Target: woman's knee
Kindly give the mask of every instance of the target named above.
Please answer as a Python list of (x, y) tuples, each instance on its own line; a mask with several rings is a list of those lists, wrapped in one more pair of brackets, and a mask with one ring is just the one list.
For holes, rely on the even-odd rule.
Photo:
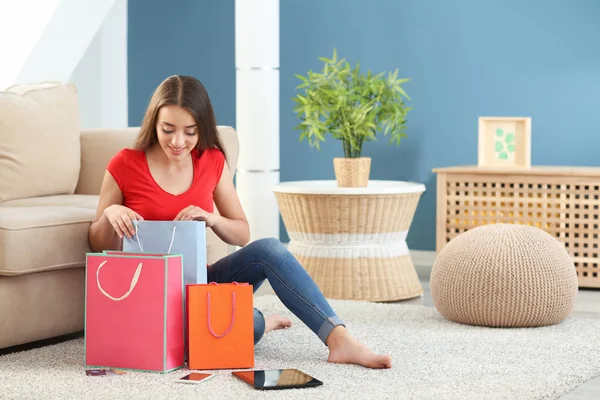
[(262, 238), (254, 241), (247, 245), (248, 251), (256, 252), (256, 253), (264, 258), (271, 256), (279, 256), (286, 253), (287, 249), (281, 242), (281, 241), (275, 238)]
[(277, 249), (280, 247), (284, 247), (280, 240), (277, 239), (273, 237), (266, 237), (268, 238), (264, 238), (258, 239), (250, 243), (248, 246), (252, 246), (257, 247), (263, 249)]

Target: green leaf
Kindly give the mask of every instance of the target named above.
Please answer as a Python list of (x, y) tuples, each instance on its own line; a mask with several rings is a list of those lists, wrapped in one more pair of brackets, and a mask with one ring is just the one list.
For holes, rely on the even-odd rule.
[(514, 153), (515, 151), (515, 145), (513, 144), (509, 144), (507, 145), (507, 149), (510, 153)]
[(305, 77), (299, 74), (294, 74), (295, 77), (303, 81), (304, 82), (308, 83), (308, 78)]
[(497, 137), (501, 137), (505, 134), (504, 133), (503, 129), (498, 128), (497, 130), (496, 128), (496, 135)]
[(388, 73), (382, 71), (375, 76), (369, 68), (366, 74), (361, 72), (360, 61), (353, 66), (344, 58), (339, 58), (335, 47), (332, 56), (317, 58), (323, 63), (321, 71), (315, 72), (309, 70), (304, 76), (296, 74), (301, 83), (296, 89), (302, 91), (292, 98), (294, 102), (294, 111), (301, 122), (297, 128), (301, 132), (299, 140), (307, 139), (310, 146), (319, 149), (320, 144), (329, 136), (342, 142), (344, 153), (347, 157), (360, 157), (364, 143), (376, 140), (378, 135), (390, 136), (389, 143), (400, 144), (402, 138), (406, 137), (407, 114), (412, 108), (404, 103), (404, 99), (411, 100), (402, 85), (410, 80), (406, 78), (398, 78), (398, 69)]
[(504, 144), (500, 141), (496, 141), (495, 144), (495, 151), (498, 152), (503, 151), (504, 149)]
[(505, 160), (508, 159), (508, 156), (506, 152), (502, 152), (498, 154), (498, 158), (501, 159)]
[(505, 142), (508, 143), (513, 143), (515, 140), (515, 135), (512, 133), (508, 133), (505, 138)]

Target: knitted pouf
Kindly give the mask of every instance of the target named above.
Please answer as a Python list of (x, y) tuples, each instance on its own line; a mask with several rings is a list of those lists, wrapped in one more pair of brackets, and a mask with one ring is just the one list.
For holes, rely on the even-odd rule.
[(490, 224), (474, 228), (460, 234), (445, 245), (436, 258), (431, 272), (430, 289), (434, 305), (445, 318), (458, 323), (494, 327), (531, 327), (557, 324), (571, 313), (578, 291), (578, 282), (573, 261), (562, 243), (541, 229), (525, 225), (509, 224)]

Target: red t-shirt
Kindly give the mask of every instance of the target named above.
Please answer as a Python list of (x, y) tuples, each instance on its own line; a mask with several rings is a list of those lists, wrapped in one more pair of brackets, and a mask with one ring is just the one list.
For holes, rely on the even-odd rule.
[(139, 214), (146, 220), (172, 221), (181, 210), (191, 205), (197, 206), (209, 212), (213, 212), (214, 196), (214, 191), (221, 176), (225, 161), (224, 153), (217, 149), (208, 149), (201, 152), (195, 150), (191, 152), (193, 161), (194, 173), (192, 184), (186, 192), (178, 195), (171, 194), (162, 189), (156, 182), (150, 172), (144, 151), (131, 149), (122, 149), (110, 161), (107, 168), (117, 183), (124, 197), (124, 206), (133, 210)]

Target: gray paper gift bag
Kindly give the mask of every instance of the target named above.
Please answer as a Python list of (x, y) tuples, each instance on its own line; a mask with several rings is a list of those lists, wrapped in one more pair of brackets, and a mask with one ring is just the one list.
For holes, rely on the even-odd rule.
[(123, 251), (133, 252), (169, 254), (181, 254), (183, 259), (184, 273), (184, 284), (207, 284), (206, 228), (205, 221), (133, 221), (136, 234), (130, 239), (125, 236), (123, 242)]

